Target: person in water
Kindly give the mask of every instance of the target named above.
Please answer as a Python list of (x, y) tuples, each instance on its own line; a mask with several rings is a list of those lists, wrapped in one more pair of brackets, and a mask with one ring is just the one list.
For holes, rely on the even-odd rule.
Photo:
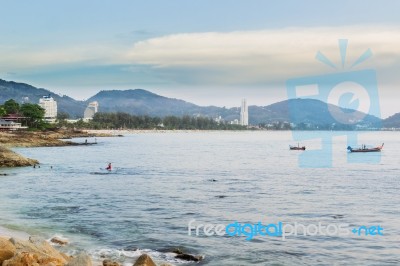
[(106, 170), (111, 171), (112, 169), (112, 165), (110, 162), (106, 168)]

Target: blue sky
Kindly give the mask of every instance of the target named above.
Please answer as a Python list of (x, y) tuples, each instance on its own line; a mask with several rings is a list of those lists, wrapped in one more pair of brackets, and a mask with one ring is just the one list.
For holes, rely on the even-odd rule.
[(315, 60), (316, 51), (321, 51), (334, 62), (339, 62), (337, 39), (349, 39), (348, 57), (350, 63), (370, 47), (374, 55), (363, 67), (377, 69), (383, 117), (400, 111), (394, 99), (398, 98), (400, 44), (399, 1), (228, 1), (224, 0), (212, 1), (165, 0), (137, 1), (1, 1), (2, 13), (0, 27), (0, 78), (28, 83), (79, 99), (88, 98), (100, 90), (141, 88), (170, 97), (180, 98), (200, 105), (239, 106), (241, 98), (247, 98), (249, 104), (266, 105), (286, 98), (285, 81), (290, 78), (328, 73), (333, 71)]

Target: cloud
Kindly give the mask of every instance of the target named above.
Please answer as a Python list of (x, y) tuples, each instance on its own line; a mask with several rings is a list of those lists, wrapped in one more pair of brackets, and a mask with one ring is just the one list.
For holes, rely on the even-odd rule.
[[(167, 82), (186, 84), (192, 82), (207, 84), (271, 84), (284, 82), (287, 78), (331, 72), (335, 70), (315, 60), (315, 56), (318, 50), (325, 55), (334, 63), (341, 66), (338, 44), (338, 39), (349, 39), (346, 66), (350, 66), (366, 49), (371, 48), (374, 56), (354, 69), (371, 67), (383, 70), (384, 73), (391, 73), (399, 66), (400, 50), (400, 27), (392, 26), (365, 26), (356, 26), (307, 28), (290, 28), (269, 30), (225, 32), (183, 33), (151, 38), (128, 45), (119, 43), (78, 43), (74, 45), (62, 45), (31, 47), (22, 45), (10, 46), (0, 46), (0, 72), (19, 72), (26, 69), (49, 69), (89, 65), (96, 66), (105, 65), (132, 65), (136, 68), (141, 65), (147, 69), (151, 67), (158, 80), (162, 78)], [(134, 33), (147, 34), (146, 30)]]
[(399, 64), (400, 52), (400, 27), (388, 26), (346, 26), (348, 27), (292, 28), (258, 31), (219, 33), (215, 32), (177, 34), (159, 37), (137, 42), (129, 52), (128, 57), (132, 63), (150, 65), (159, 69), (159, 73), (173, 72), (180, 73), (175, 70), (184, 70), (186, 76), (191, 74), (196, 81), (202, 80), (204, 84), (211, 83), (224, 84), (237, 83), (244, 84), (280, 82), (292, 77), (337, 71), (315, 60), (316, 52), (320, 51), (341, 69), (341, 64), (338, 43), (338, 39), (349, 39), (346, 66), (348, 67), (357, 60), (359, 56), (369, 48), (373, 51), (374, 57), (359, 65), (354, 70), (370, 67), (385, 68), (389, 69)]
[(31, 47), (22, 45), (10, 46), (0, 46), (0, 70), (7, 71), (29, 70), (38, 68), (49, 69), (60, 67), (64, 67), (70, 65), (82, 65), (113, 64), (121, 60), (122, 57), (120, 47), (116, 46), (100, 44), (79, 44), (67, 46), (61, 45), (53, 47), (48, 47), (44, 45), (40, 47)]

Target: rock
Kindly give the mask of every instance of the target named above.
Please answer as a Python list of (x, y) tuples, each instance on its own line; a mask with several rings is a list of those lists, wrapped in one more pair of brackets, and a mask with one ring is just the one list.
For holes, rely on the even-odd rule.
[(3, 262), (2, 266), (62, 266), (65, 264), (64, 263), (55, 258), (47, 257), (40, 256), (40, 254), (29, 252), (20, 252), (10, 259)]
[(11, 258), (15, 255), (16, 251), (16, 249), (15, 247), (9, 240), (4, 238), (0, 238), (0, 265), (2, 265), (3, 261), (7, 260)]
[(12, 238), (10, 241), (16, 249), (16, 253), (14, 257), (3, 262), (3, 266), (19, 266), (33, 265), (60, 266), (64, 266), (65, 263), (67, 263), (67, 259), (49, 244), (49, 243), (42, 239), (34, 237), (30, 237), (29, 241), (25, 241), (19, 240)]
[(202, 260), (204, 258), (201, 256), (196, 256), (189, 254), (178, 254), (174, 257), (176, 258), (187, 261), (191, 261), (198, 262)]
[(172, 252), (172, 253), (179, 254), (183, 254), (183, 251), (181, 249), (177, 248), (178, 249), (174, 249)]
[(156, 266), (156, 265), (149, 255), (145, 254), (142, 254), (137, 260), (133, 266)]
[(109, 260), (111, 259), (107, 259), (103, 261), (103, 266), (120, 266), (120, 264), (116, 262)]
[(179, 249), (176, 249), (172, 251), (173, 253), (178, 254), (174, 257), (176, 258), (187, 261), (193, 261), (197, 262), (203, 260), (203, 256), (197, 256), (189, 254), (184, 253), (183, 251)]
[(173, 265), (168, 263), (164, 263), (162, 264), (158, 266), (173, 266)]
[(80, 253), (79, 255), (71, 259), (65, 266), (92, 266), (92, 261), (90, 257), (90, 256), (85, 253)]
[(4, 261), (2, 265), (5, 266), (15, 266), (36, 265), (34, 266), (39, 265), (38, 262), (38, 257), (36, 254), (27, 252), (20, 252), (22, 253), (18, 253), (14, 256), (8, 260)]
[(67, 254), (60, 252), (60, 255), (67, 261), (69, 261), (72, 257), (67, 255)]
[(39, 161), (26, 158), (6, 148), (2, 147), (0, 147), (0, 167), (13, 167), (28, 166), (32, 166), (36, 164), (38, 164), (38, 162)]
[(49, 241), (55, 244), (57, 244), (63, 246), (68, 244), (68, 241), (66, 240), (64, 240), (58, 237), (54, 237)]

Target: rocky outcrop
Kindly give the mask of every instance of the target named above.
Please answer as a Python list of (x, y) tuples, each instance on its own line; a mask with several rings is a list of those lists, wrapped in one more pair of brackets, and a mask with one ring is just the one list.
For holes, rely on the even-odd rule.
[(3, 261), (7, 260), (11, 258), (15, 255), (16, 251), (16, 249), (14, 245), (8, 240), (3, 238), (0, 238), (0, 265), (2, 265)]
[(103, 266), (119, 266), (121, 265), (117, 262), (113, 261), (109, 259), (107, 259), (103, 261)]
[(66, 259), (56, 250), (48, 243), (44, 240), (37, 238), (30, 238), (29, 241), (25, 241), (19, 240), (13, 238), (8, 241), (16, 248), (15, 255), (11, 258), (3, 262), (2, 266), (11, 266), (34, 265), (45, 265), (64, 266), (65, 263), (67, 263)]
[(83, 253), (75, 257), (70, 257), (58, 251), (54, 248), (46, 241), (40, 238), (32, 237), (28, 241), (13, 239), (15, 238), (8, 239), (4, 238), (0, 238), (0, 265), (5, 266), (92, 266), (92, 262), (90, 257), (87, 254)]
[(88, 134), (87, 132), (65, 131), (60, 130), (56, 132), (43, 131), (31, 132), (0, 132), (0, 145), (8, 148), (17, 147), (55, 147), (64, 146), (77, 145), (77, 143), (70, 141), (64, 141), (60, 139), (67, 139), (80, 137), (81, 138), (85, 137), (88, 138), (96, 137), (105, 136), (111, 137), (113, 135), (99, 134)]
[(175, 256), (175, 258), (187, 261), (191, 261), (198, 262), (204, 259), (204, 257), (202, 256), (198, 256), (190, 254), (185, 253), (179, 249), (177, 249), (173, 251), (172, 252), (178, 255)]
[(133, 266), (156, 266), (156, 265), (149, 255), (145, 254), (144, 254), (140, 256), (137, 260)]
[(53, 237), (50, 241), (51, 243), (56, 244), (62, 246), (67, 245), (68, 243), (68, 241), (60, 238), (58, 237)]
[(6, 148), (2, 147), (0, 147), (0, 167), (13, 167), (28, 166), (32, 166), (39, 163), (37, 162), (39, 161), (35, 160), (26, 158)]
[(74, 258), (73, 258), (64, 266), (92, 266), (92, 262), (90, 257), (86, 253), (82, 253), (80, 254)]

